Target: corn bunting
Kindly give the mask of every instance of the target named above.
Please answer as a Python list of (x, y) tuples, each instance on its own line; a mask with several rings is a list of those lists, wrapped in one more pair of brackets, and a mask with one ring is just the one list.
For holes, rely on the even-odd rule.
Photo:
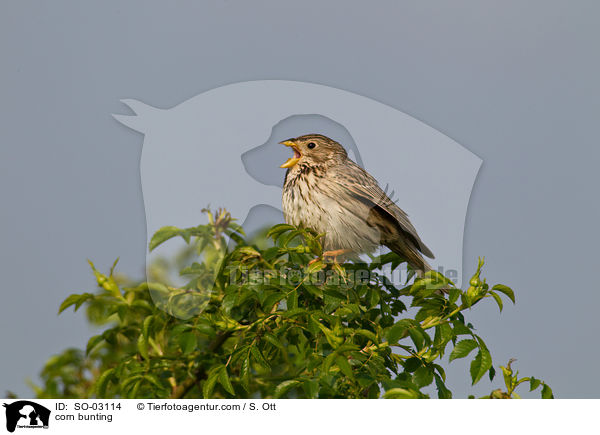
[(282, 205), (286, 222), (293, 225), (312, 229), (318, 233), (324, 233), (323, 256), (337, 260), (338, 256), (354, 258), (363, 253), (372, 253), (379, 245), (384, 245), (407, 261), (410, 266), (421, 275), (431, 268), (422, 255), (433, 258), (433, 254), (420, 238), (405, 212), (398, 207), (386, 194), (371, 175), (349, 158), (346, 151), (338, 142), (319, 134), (310, 134), (280, 142), (293, 149), (294, 156), (280, 166), (287, 169), (283, 190)]

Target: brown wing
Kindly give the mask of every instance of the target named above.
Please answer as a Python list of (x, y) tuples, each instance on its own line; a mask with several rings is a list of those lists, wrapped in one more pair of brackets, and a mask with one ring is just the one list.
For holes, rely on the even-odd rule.
[(416, 230), (408, 218), (408, 215), (391, 200), (379, 186), (376, 180), (363, 169), (348, 159), (349, 170), (343, 173), (337, 174), (339, 182), (344, 185), (347, 194), (368, 206), (370, 210), (367, 221), (370, 225), (375, 226), (381, 231), (382, 235), (392, 241), (399, 236), (403, 236), (412, 242), (416, 248), (426, 256), (430, 258), (434, 258), (434, 254), (430, 250), (419, 237)]

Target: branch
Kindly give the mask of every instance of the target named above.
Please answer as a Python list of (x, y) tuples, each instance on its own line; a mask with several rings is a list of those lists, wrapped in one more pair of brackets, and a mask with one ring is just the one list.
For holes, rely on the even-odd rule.
[[(205, 380), (207, 376), (204, 366), (200, 366), (193, 377), (188, 378), (179, 385), (173, 386), (170, 398), (175, 399), (183, 398), (196, 384), (200, 387), (200, 381)], [(208, 347), (209, 352), (214, 352), (232, 335), (233, 331), (218, 332), (218, 334)]]

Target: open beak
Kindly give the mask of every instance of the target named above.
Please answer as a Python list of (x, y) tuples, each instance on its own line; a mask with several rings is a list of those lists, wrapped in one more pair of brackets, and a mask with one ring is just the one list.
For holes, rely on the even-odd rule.
[(294, 153), (294, 157), (289, 158), (285, 163), (280, 166), (282, 168), (290, 168), (297, 164), (299, 160), (300, 160), (302, 156), (297, 147), (296, 143), (290, 140), (289, 140), (284, 141), (279, 143), (290, 147), (293, 149)]

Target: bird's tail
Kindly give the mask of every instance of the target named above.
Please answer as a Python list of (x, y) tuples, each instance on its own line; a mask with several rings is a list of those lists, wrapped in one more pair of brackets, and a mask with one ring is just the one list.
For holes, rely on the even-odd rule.
[[(387, 245), (391, 250), (406, 260), (408, 264), (415, 272), (417, 278), (423, 278), (426, 272), (433, 270), (430, 264), (426, 261), (418, 250), (414, 247), (401, 242), (395, 242), (395, 243)], [(436, 291), (439, 294), (445, 294), (449, 293), (450, 287), (444, 287)]]
[(406, 260), (408, 264), (416, 273), (418, 277), (423, 277), (426, 272), (432, 270), (432, 268), (416, 248), (402, 241), (395, 241), (392, 243), (387, 244), (388, 248)]

